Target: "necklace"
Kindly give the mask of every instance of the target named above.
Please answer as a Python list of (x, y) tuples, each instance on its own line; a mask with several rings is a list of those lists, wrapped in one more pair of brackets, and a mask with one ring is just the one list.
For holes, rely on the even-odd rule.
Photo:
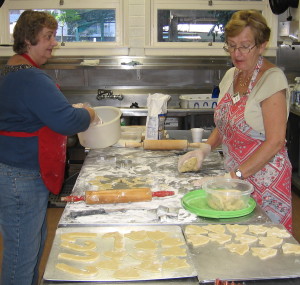
[(239, 77), (239, 81), (238, 79), (239, 85), (240, 87), (244, 87), (249, 85), (249, 82), (252, 76), (253, 75), (249, 76), (248, 76), (244, 81), (240, 75)]

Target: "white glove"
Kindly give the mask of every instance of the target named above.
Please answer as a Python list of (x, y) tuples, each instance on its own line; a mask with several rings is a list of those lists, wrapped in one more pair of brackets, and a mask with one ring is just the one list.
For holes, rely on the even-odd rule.
[(103, 122), (100, 116), (95, 112), (95, 115), (93, 120), (90, 124), (90, 126), (95, 126), (99, 124), (99, 125), (103, 124)]
[[(93, 120), (90, 124), (90, 126), (94, 126), (99, 124), (103, 124), (103, 120), (101, 118), (95, 111), (94, 109), (94, 111), (95, 115)], [(89, 109), (93, 109), (91, 105), (88, 103), (79, 103), (71, 105), (75, 108), (84, 108), (88, 110)]]
[(84, 107), (83, 103), (78, 103), (76, 104), (72, 104), (72, 107), (77, 108), (84, 108)]
[(202, 143), (199, 149), (192, 151), (189, 152), (180, 157), (178, 161), (178, 171), (180, 172), (197, 171), (201, 168), (203, 161), (207, 155), (211, 152), (211, 148), (210, 144)]

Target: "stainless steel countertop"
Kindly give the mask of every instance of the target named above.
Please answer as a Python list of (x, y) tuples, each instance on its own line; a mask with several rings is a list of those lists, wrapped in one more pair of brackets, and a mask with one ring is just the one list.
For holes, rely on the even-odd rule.
[[(181, 198), (187, 193), (200, 187), (193, 185), (203, 177), (221, 175), (225, 173), (223, 166), (223, 161), (221, 155), (217, 152), (213, 152), (205, 159), (202, 169), (197, 173), (179, 173), (177, 169), (177, 163), (179, 155), (183, 153), (182, 151), (158, 151), (144, 150), (140, 148), (135, 149), (125, 148), (110, 147), (105, 149), (91, 150), (88, 155), (84, 163), (79, 176), (73, 189), (72, 194), (82, 196), (86, 190), (96, 190), (105, 187), (112, 189), (145, 187), (149, 187), (152, 191), (167, 190), (175, 191), (175, 195), (162, 198), (153, 198), (151, 202), (143, 202), (120, 204), (114, 204), (86, 205), (85, 202), (69, 203), (66, 206), (59, 223), (59, 227), (65, 226), (102, 225), (135, 224), (182, 224), (197, 223), (201, 224), (214, 223), (224, 223), (261, 224), (270, 222), (268, 216), (263, 212), (259, 206), (250, 214), (239, 218), (221, 219), (216, 219), (199, 217), (185, 210), (181, 204)], [(75, 216), (86, 211), (98, 211), (106, 213), (101, 215)], [(100, 186), (93, 185), (95, 180), (100, 181)]]
[[(180, 201), (184, 194), (197, 188), (193, 183), (202, 177), (220, 175), (224, 173), (222, 158), (218, 152), (212, 152), (205, 162), (201, 171), (197, 173), (178, 173), (177, 168), (178, 155), (183, 153), (179, 151), (148, 151), (141, 149), (134, 149), (110, 147), (105, 149), (91, 150), (86, 159), (72, 192), (73, 195), (83, 195), (85, 190), (92, 190), (94, 186), (89, 182), (100, 177), (108, 178), (103, 182), (108, 182), (116, 188), (120, 187), (119, 183), (123, 183), (123, 188), (131, 186), (129, 182), (133, 180), (137, 183), (146, 183), (142, 187), (150, 187), (152, 191), (163, 190), (173, 190), (177, 194), (172, 197), (157, 198), (149, 202), (141, 202), (128, 204), (104, 205), (87, 205), (83, 202), (73, 203), (68, 203), (59, 222), (59, 227), (96, 226), (129, 225), (167, 225), (177, 224), (183, 227), (188, 224), (234, 223), (247, 224), (260, 224), (271, 223), (269, 219), (258, 205), (254, 212), (246, 216), (233, 219), (208, 219), (195, 216), (182, 208)], [(156, 285), (199, 284), (198, 278), (187, 278), (147, 281), (121, 282), (93, 282), (93, 284), (141, 284)], [(294, 285), (299, 284), (300, 278), (268, 280), (256, 280), (243, 282), (243, 284), (257, 284), (262, 285), (281, 284)], [(82, 213), (87, 210), (98, 210), (105, 210), (104, 219), (99, 219), (100, 214), (74, 218), (74, 214)], [(74, 282), (67, 282), (47, 281), (43, 280), (40, 285), (54, 285), (59, 284), (70, 285)], [(132, 220), (126, 220), (127, 212), (134, 216)], [(91, 282), (81, 282), (82, 285), (91, 284)], [(148, 216), (149, 220), (145, 220)]]

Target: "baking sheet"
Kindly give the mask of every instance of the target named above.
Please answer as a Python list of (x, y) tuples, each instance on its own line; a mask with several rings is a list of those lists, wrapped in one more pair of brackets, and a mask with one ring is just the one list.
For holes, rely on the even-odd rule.
[[(119, 226), (117, 227), (84, 227), (58, 228), (54, 240), (45, 271), (44, 280), (55, 281), (117, 281), (150, 280), (176, 278), (184, 278), (197, 276), (197, 273), (195, 269), (190, 255), (181, 229), (179, 226)], [(177, 238), (185, 243), (179, 247), (186, 249), (187, 256), (178, 258), (187, 260), (189, 267), (171, 271), (169, 270), (162, 270), (157, 273), (149, 271), (139, 270), (140, 277), (132, 279), (118, 279), (113, 276), (114, 271), (99, 269), (98, 274), (92, 277), (77, 276), (61, 271), (55, 267), (57, 263), (64, 263), (77, 268), (82, 268), (86, 266), (94, 265), (98, 262), (104, 260), (109, 260), (109, 258), (104, 255), (104, 252), (113, 250), (114, 246), (114, 238), (105, 238), (102, 236), (106, 233), (119, 232), (122, 236), (133, 231), (160, 231), (168, 233), (168, 237)], [(97, 233), (97, 238), (81, 239), (76, 240), (76, 244), (80, 244), (83, 245), (86, 240), (95, 241), (97, 246), (96, 251), (100, 253), (100, 257), (95, 262), (85, 263), (80, 262), (63, 260), (58, 258), (58, 254), (63, 252), (81, 255), (80, 252), (66, 249), (60, 246), (61, 242), (61, 235), (65, 233), (73, 233), (71, 232), (90, 233)], [(130, 267), (134, 267), (142, 262), (130, 256), (130, 254), (136, 252), (135, 244), (145, 240), (137, 241), (124, 237), (124, 248), (128, 254), (124, 258), (122, 261), (119, 269)], [(157, 251), (157, 257), (155, 261), (161, 264), (171, 258), (162, 255), (162, 250), (161, 241), (157, 241), (158, 248)]]
[[(300, 255), (290, 254), (287, 255), (282, 252), (281, 246), (273, 247), (278, 249), (277, 255), (266, 260), (262, 260), (258, 257), (252, 255), (251, 250), (251, 247), (263, 247), (258, 241), (250, 245), (249, 244), (250, 250), (246, 254), (241, 256), (235, 253), (232, 253), (222, 245), (214, 241), (211, 241), (207, 244), (202, 246), (194, 247), (189, 243), (188, 244), (193, 261), (198, 274), (198, 279), (200, 283), (213, 282), (218, 278), (221, 280), (231, 280), (236, 281), (290, 278), (300, 277)], [(284, 226), (279, 224), (266, 224), (262, 225), (269, 228), (274, 227), (285, 230)], [(292, 236), (288, 238), (284, 238), (282, 244), (286, 242), (290, 243), (299, 244)], [(235, 236), (226, 229), (225, 233)], [(253, 235), (247, 230), (246, 234)], [(239, 243), (232, 238), (232, 242)], [(258, 235), (262, 237), (266, 235)]]

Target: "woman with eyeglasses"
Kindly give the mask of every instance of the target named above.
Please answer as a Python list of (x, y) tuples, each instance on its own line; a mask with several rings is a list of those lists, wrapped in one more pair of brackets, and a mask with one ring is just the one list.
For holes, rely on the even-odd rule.
[(216, 127), (206, 142), (201, 148), (186, 154), (179, 159), (178, 167), (192, 157), (197, 157), (199, 170), (205, 157), (211, 150), (222, 144), (225, 168), (227, 172), (226, 176), (237, 179), (245, 179), (254, 186), (253, 196), (257, 202), (265, 211), (273, 222), (283, 224), (288, 230), (292, 232), (291, 183), (291, 175), (292, 171), (285, 144), (286, 127), (289, 111), (289, 92), (287, 79), (281, 70), (262, 56), (270, 37), (270, 29), (261, 13), (255, 10), (245, 10), (234, 13), (225, 28), (225, 42), (224, 50), (228, 52), (232, 60), (234, 67), (227, 71), (220, 84), (220, 94), (214, 117)]

